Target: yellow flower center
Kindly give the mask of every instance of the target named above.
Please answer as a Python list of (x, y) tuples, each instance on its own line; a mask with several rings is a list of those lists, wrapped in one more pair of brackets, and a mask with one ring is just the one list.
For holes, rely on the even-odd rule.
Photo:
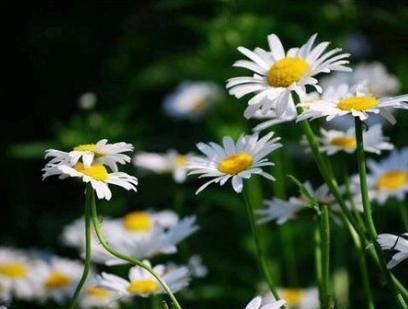
[(101, 299), (108, 297), (111, 293), (111, 291), (107, 289), (95, 286), (89, 286), (86, 291), (87, 294), (93, 297)]
[(394, 190), (404, 185), (408, 182), (408, 175), (405, 171), (401, 170), (390, 170), (377, 179), (377, 181), (375, 185), (377, 189), (385, 188), (390, 190)]
[(101, 164), (94, 164), (87, 168), (83, 165), (84, 164), (80, 162), (76, 164), (74, 168), (79, 172), (91, 177), (96, 180), (105, 181), (108, 177), (109, 175), (106, 168)]
[(330, 140), (330, 144), (344, 148), (356, 148), (356, 139), (352, 137), (336, 137)]
[(267, 78), (270, 85), (274, 87), (287, 87), (296, 82), (300, 80), (304, 75), (309, 66), (309, 65), (304, 59), (296, 57), (286, 57), (274, 63), (267, 73)]
[(185, 165), (187, 158), (187, 156), (185, 155), (178, 155), (176, 158), (176, 165), (181, 166)]
[(222, 160), (220, 162), (218, 167), (219, 171), (220, 171), (227, 174), (236, 174), (248, 168), (252, 164), (253, 160), (253, 156), (247, 153), (243, 152), (242, 153), (238, 153), (228, 156)]
[(281, 293), (282, 300), (283, 299), (284, 299), (288, 305), (294, 305), (299, 304), (302, 299), (304, 296), (304, 291), (301, 289), (291, 288), (293, 289), (283, 289)]
[(127, 289), (130, 293), (139, 293), (141, 294), (152, 293), (158, 290), (159, 288), (158, 284), (156, 282), (151, 279), (142, 279), (140, 280), (135, 280), (131, 281)]
[(83, 145), (79, 145), (73, 148), (75, 149), (72, 150), (77, 151), (86, 151), (95, 152), (96, 150), (96, 145), (94, 144), (81, 144)]
[(338, 104), (337, 106), (339, 109), (348, 111), (352, 110), (363, 111), (375, 106), (378, 104), (378, 99), (377, 101), (376, 97), (370, 96), (353, 96), (341, 100)]
[(71, 284), (71, 280), (72, 281), (70, 277), (64, 273), (56, 271), (54, 271), (46, 278), (44, 284), (47, 288), (52, 289), (56, 289), (63, 288)]
[(204, 98), (200, 98), (196, 100), (193, 105), (192, 108), (191, 108), (193, 112), (197, 112), (203, 109), (205, 106), (206, 100), (205, 102)]
[(16, 262), (12, 262), (8, 263), (4, 263), (0, 264), (0, 274), (1, 274), (8, 277), (17, 278), (25, 277), (27, 273), (27, 269), (22, 263)]
[(123, 219), (123, 225), (124, 225), (126, 229), (136, 231), (143, 231), (148, 230), (152, 227), (152, 222), (150, 216), (147, 212), (137, 211), (127, 214)]

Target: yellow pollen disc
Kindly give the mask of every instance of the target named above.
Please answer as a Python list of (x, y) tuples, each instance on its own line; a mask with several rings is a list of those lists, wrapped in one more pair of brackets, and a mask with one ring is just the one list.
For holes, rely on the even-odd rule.
[(123, 225), (124, 225), (126, 229), (136, 231), (142, 231), (149, 230), (152, 226), (152, 222), (150, 216), (147, 212), (137, 211), (127, 214), (123, 219)]
[(408, 182), (408, 175), (405, 171), (401, 170), (390, 170), (377, 179), (377, 181), (375, 185), (377, 189), (385, 188), (390, 190), (394, 190), (404, 185)]
[(299, 304), (302, 299), (304, 296), (304, 292), (302, 289), (298, 289), (294, 288), (295, 289), (283, 289), (281, 293), (282, 300), (283, 299), (284, 299), (288, 305), (294, 305)]
[(111, 291), (107, 289), (95, 286), (89, 286), (86, 291), (87, 294), (93, 297), (98, 298), (104, 298), (110, 295), (111, 293)]
[(377, 97), (369, 96), (352, 96), (354, 97), (349, 97), (341, 100), (337, 105), (338, 108), (342, 110), (346, 110), (348, 111), (352, 110), (363, 111), (371, 108), (377, 105), (379, 101), (375, 98)]
[(187, 157), (186, 155), (178, 155), (176, 158), (176, 165), (181, 166), (182, 166), (186, 163)]
[(0, 264), (0, 274), (4, 275), (9, 277), (16, 278), (24, 277), (27, 273), (27, 269), (22, 263), (16, 262), (12, 262), (8, 263), (4, 263)]
[(127, 289), (129, 292), (134, 293), (140, 293), (144, 294), (148, 293), (152, 293), (158, 290), (159, 288), (158, 284), (154, 281), (151, 279), (142, 279), (140, 280), (135, 280), (131, 281)]
[(238, 153), (228, 156), (222, 160), (220, 162), (218, 167), (219, 171), (220, 171), (227, 174), (236, 174), (246, 169), (252, 165), (253, 159), (252, 155), (242, 152), (243, 153)]
[(76, 164), (74, 168), (79, 172), (91, 177), (96, 180), (105, 181), (108, 177), (109, 175), (106, 168), (101, 164), (94, 164), (87, 168), (83, 165), (84, 164), (80, 162)]
[(268, 83), (274, 87), (287, 87), (296, 82), (300, 80), (304, 75), (309, 66), (309, 65), (304, 59), (296, 57), (287, 57), (282, 59), (275, 62), (269, 70), (267, 74)]
[(206, 101), (202, 98), (200, 98), (196, 100), (193, 105), (191, 109), (192, 109), (193, 112), (195, 112), (199, 111), (205, 107), (205, 105)]
[(96, 145), (94, 144), (81, 144), (83, 145), (79, 145), (73, 148), (75, 149), (72, 150), (77, 151), (88, 151), (95, 152), (96, 150)]
[(352, 137), (336, 137), (330, 140), (330, 144), (344, 148), (356, 148), (356, 139)]
[(50, 289), (54, 289), (63, 288), (71, 284), (71, 278), (64, 273), (56, 271), (50, 274), (46, 279), (44, 283), (45, 286)]

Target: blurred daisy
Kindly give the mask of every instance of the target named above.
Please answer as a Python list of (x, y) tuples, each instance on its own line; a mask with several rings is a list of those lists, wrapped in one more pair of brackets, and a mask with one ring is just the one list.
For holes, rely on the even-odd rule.
[[(122, 297), (140, 296), (145, 297), (152, 295), (165, 293), (162, 287), (155, 277), (144, 269), (138, 266), (135, 266), (130, 269), (128, 276), (129, 280), (126, 280), (118, 276), (112, 274), (104, 273), (98, 278), (98, 286), (117, 292)], [(188, 268), (183, 266), (170, 269), (163, 265), (156, 265), (153, 269), (166, 283), (172, 292), (177, 292), (188, 286), (190, 280)], [(149, 262), (145, 260), (144, 263), (150, 266)]]
[(404, 233), (402, 236), (398, 235), (388, 234), (379, 234), (377, 240), (383, 250), (393, 250), (398, 251), (392, 257), (390, 262), (387, 265), (387, 269), (391, 269), (398, 265), (399, 263), (408, 258), (408, 241), (406, 238), (408, 235), (408, 233)]
[(272, 176), (262, 170), (262, 167), (274, 165), (266, 157), (269, 153), (282, 146), (276, 142), (281, 138), (273, 138), (273, 132), (259, 139), (258, 134), (248, 135), (242, 135), (235, 144), (231, 137), (224, 137), (222, 146), (212, 142), (208, 144), (202, 143), (197, 144), (197, 147), (206, 157), (194, 157), (187, 162), (187, 166), (190, 171), (189, 175), (196, 174), (200, 175), (199, 178), (214, 178), (207, 182), (198, 189), (196, 195), (212, 183), (219, 183), (222, 187), (231, 177), (233, 189), (238, 193), (242, 191), (243, 187), (243, 179), (249, 179), (252, 174), (258, 174), (270, 180), (275, 180)]
[[(320, 146), (320, 151), (328, 154), (326, 155), (332, 155), (338, 152), (354, 153), (356, 149), (356, 145), (355, 130), (353, 126), (346, 131), (330, 130), (321, 129), (321, 137), (319, 138)], [(382, 128), (381, 124), (372, 125), (368, 130), (363, 132), (364, 147), (364, 151), (379, 154), (384, 150), (391, 150), (395, 147), (391, 143), (387, 142), (388, 138), (383, 135)]]
[(63, 303), (72, 296), (76, 286), (80, 279), (83, 271), (84, 266), (82, 263), (58, 257), (53, 257), (48, 261), (44, 261), (40, 263), (36, 270), (36, 275), (41, 282), (44, 294), (42, 298), (46, 299), (50, 298), (59, 303)]
[[(6, 304), (10, 301), (11, 295), (10, 287), (5, 285), (4, 283), (0, 283), (0, 309), (2, 308), (2, 305)], [(4, 308), (6, 308), (5, 306)]]
[[(300, 309), (304, 309), (319, 308), (319, 300), (318, 289), (314, 287), (310, 288), (282, 288), (278, 289), (278, 293), (280, 297), (286, 301), (285, 307), (289, 309), (293, 308)], [(269, 298), (273, 299), (272, 295), (269, 295)], [(268, 297), (265, 298), (268, 299)]]
[(257, 296), (250, 301), (245, 308), (246, 309), (278, 309), (282, 307), (286, 303), (284, 300), (274, 301), (272, 300), (266, 301), (259, 296)]
[(189, 260), (188, 266), (190, 273), (192, 277), (202, 278), (206, 276), (208, 274), (208, 270), (206, 266), (202, 263), (202, 259), (201, 256), (197, 255), (193, 255)]
[(78, 105), (81, 109), (85, 110), (89, 110), (93, 109), (96, 105), (97, 101), (97, 97), (95, 93), (91, 92), (86, 92), (79, 97), (78, 101)]
[(99, 163), (96, 163), (86, 168), (83, 163), (79, 162), (72, 166), (66, 165), (62, 163), (58, 164), (47, 164), (43, 169), (43, 180), (48, 177), (58, 175), (61, 180), (68, 177), (80, 178), (85, 183), (90, 183), (95, 191), (99, 199), (111, 200), (112, 194), (109, 188), (108, 184), (111, 184), (119, 186), (127, 190), (131, 190), (136, 191), (136, 186), (138, 182), (137, 178), (129, 175), (123, 172), (115, 172), (109, 173), (105, 166)]
[(98, 163), (106, 165), (113, 171), (117, 173), (118, 169), (117, 164), (125, 164), (130, 162), (131, 158), (123, 153), (133, 151), (133, 146), (130, 144), (122, 142), (119, 143), (109, 144), (107, 139), (103, 139), (94, 144), (84, 144), (76, 146), (71, 152), (65, 152), (53, 149), (46, 150), (45, 159), (50, 158), (52, 159), (47, 164), (64, 164), (72, 166), (76, 164), (82, 159), (84, 167), (88, 168), (93, 164)]
[(180, 183), (184, 182), (186, 178), (186, 164), (187, 160), (192, 156), (188, 154), (179, 154), (177, 151), (171, 150), (164, 154), (154, 153), (141, 152), (135, 155), (133, 159), (133, 162), (136, 167), (139, 167), (157, 174), (166, 174), (171, 173), (176, 183)]
[[(254, 113), (256, 108), (265, 111), (274, 108), (278, 118), (287, 116), (287, 112), (292, 112), (295, 108), (290, 98), (292, 90), (300, 95), (306, 92), (304, 88), (308, 85), (314, 87), (317, 91), (321, 91), (317, 80), (313, 77), (320, 73), (328, 73), (332, 71), (351, 71), (347, 66), (349, 54), (338, 54), (342, 49), (335, 49), (325, 52), (330, 42), (323, 42), (314, 47), (313, 45), (317, 35), (313, 35), (304, 45), (299, 48), (291, 48), (286, 53), (280, 40), (274, 33), (267, 37), (269, 45), (270, 51), (266, 51), (258, 47), (253, 51), (243, 47), (237, 49), (250, 60), (240, 60), (234, 63), (234, 67), (240, 67), (248, 69), (254, 72), (254, 76), (238, 77), (229, 79), (226, 86), (229, 90), (229, 93), (237, 98), (241, 98), (247, 94), (254, 93), (255, 95), (249, 100), (248, 104), (253, 107), (250, 111)], [(251, 113), (247, 113), (246, 117), (252, 117)]]
[(0, 283), (1, 291), (0, 295), (6, 297), (10, 295), (10, 293), (22, 300), (29, 301), (38, 297), (41, 292), (37, 272), (37, 263), (30, 258), (20, 250), (2, 247), (0, 250)]
[(384, 65), (379, 62), (374, 62), (370, 63), (363, 63), (359, 64), (353, 69), (352, 73), (337, 72), (321, 79), (321, 84), (323, 88), (336, 87), (340, 86), (342, 84), (347, 84), (350, 86), (354, 85), (363, 81), (367, 81), (367, 86), (370, 93), (375, 96), (385, 96), (394, 95), (400, 90), (400, 83), (398, 79), (395, 75), (389, 73)]
[(172, 117), (179, 119), (190, 119), (194, 120), (201, 117), (216, 103), (220, 100), (221, 94), (221, 90), (219, 86), (210, 82), (184, 82), (178, 86), (175, 92), (168, 96), (166, 98), (163, 106), (165, 113)]
[(83, 290), (81, 297), (79, 301), (79, 307), (84, 309), (93, 308), (119, 308), (119, 304), (118, 301), (119, 295), (113, 291), (109, 289), (102, 287), (98, 286), (96, 280), (89, 280), (89, 283), (86, 284)]
[[(372, 160), (368, 160), (367, 163), (368, 170), (367, 181), (369, 192), (369, 197), (374, 200), (378, 201), (380, 204), (384, 204), (388, 198), (396, 198), (399, 200), (403, 200), (408, 190), (408, 148), (404, 148), (400, 150), (395, 150), (386, 158), (378, 162)], [(359, 176), (354, 176), (353, 178), (357, 192), (359, 187), (357, 184), (359, 181)]]
[[(403, 95), (395, 97), (390, 97), (378, 98), (370, 93), (365, 82), (349, 88), (346, 84), (344, 84), (336, 88), (330, 88), (326, 89), (320, 101), (307, 105), (308, 108), (298, 117), (298, 122), (307, 119), (315, 119), (324, 117), (328, 121), (340, 116), (349, 115), (360, 118), (363, 121), (368, 119), (370, 115), (378, 114), (387, 119), (390, 123), (394, 124), (396, 121), (390, 110), (394, 108), (407, 108), (408, 95)], [(305, 106), (305, 104), (301, 104), (301, 106)]]

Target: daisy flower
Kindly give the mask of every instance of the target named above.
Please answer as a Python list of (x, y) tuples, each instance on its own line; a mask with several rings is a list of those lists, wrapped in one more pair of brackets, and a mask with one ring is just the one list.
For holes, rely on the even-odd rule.
[(388, 234), (379, 234), (377, 240), (383, 250), (391, 250), (398, 251), (392, 257), (390, 262), (387, 265), (387, 269), (391, 269), (398, 265), (399, 263), (408, 258), (408, 241), (406, 238), (408, 235), (408, 233), (404, 233), (402, 236), (398, 235)]
[(286, 304), (285, 300), (273, 301), (274, 300), (265, 301), (262, 297), (258, 296), (254, 298), (246, 305), (245, 309), (278, 309), (282, 307), (282, 306)]
[(118, 298), (118, 294), (111, 290), (103, 287), (98, 286), (95, 279), (90, 279), (88, 283), (85, 285), (79, 301), (79, 307), (84, 309), (93, 308), (119, 308)]
[(42, 285), (43, 291), (42, 299), (46, 299), (50, 298), (59, 303), (63, 303), (72, 296), (76, 286), (80, 279), (83, 271), (84, 266), (82, 263), (58, 257), (51, 257), (49, 261), (44, 261), (40, 263), (36, 270), (36, 275), (39, 279)]
[(269, 153), (282, 146), (276, 142), (281, 138), (273, 138), (273, 132), (259, 139), (258, 134), (248, 135), (242, 135), (235, 144), (231, 137), (224, 137), (222, 146), (212, 142), (208, 144), (198, 142), (197, 147), (206, 157), (194, 157), (187, 162), (187, 166), (190, 171), (188, 175), (196, 174), (200, 175), (199, 178), (214, 178), (207, 182), (198, 189), (196, 195), (212, 183), (219, 183), (222, 187), (231, 177), (233, 189), (238, 193), (242, 191), (243, 187), (243, 179), (249, 179), (252, 174), (258, 174), (270, 180), (275, 180), (272, 176), (262, 170), (262, 167), (274, 165), (265, 158)]
[(165, 113), (174, 118), (179, 119), (186, 119), (195, 120), (202, 117), (210, 108), (220, 100), (221, 94), (221, 90), (219, 86), (210, 82), (184, 82), (178, 86), (175, 92), (166, 97), (163, 107)]
[(197, 255), (193, 255), (189, 260), (188, 265), (189, 270), (192, 277), (201, 278), (205, 277), (208, 273), (208, 268), (202, 263), (202, 259), (201, 256)]
[[(307, 119), (315, 119), (324, 117), (328, 121), (340, 116), (351, 115), (354, 117), (358, 117), (363, 121), (368, 119), (370, 115), (376, 114), (380, 115), (386, 119), (393, 125), (396, 121), (390, 110), (394, 108), (408, 108), (408, 95), (403, 95), (395, 97), (390, 97), (378, 98), (371, 93), (368, 89), (367, 84), (364, 82), (351, 87), (345, 84), (343, 84), (336, 88), (330, 88), (326, 89), (322, 96), (321, 100), (312, 104), (308, 105), (306, 110), (299, 116), (297, 121), (301, 121)], [(305, 106), (305, 104), (300, 104), (301, 106)]]
[(321, 79), (321, 84), (324, 89), (331, 87), (337, 87), (342, 84), (347, 84), (350, 86), (354, 85), (363, 81), (367, 81), (367, 86), (371, 94), (375, 96), (384, 96), (395, 95), (400, 90), (400, 83), (398, 79), (395, 75), (389, 73), (384, 65), (379, 62), (374, 62), (370, 63), (363, 63), (356, 65), (351, 73), (337, 72), (333, 74), (326, 76)]
[(111, 184), (119, 186), (127, 190), (131, 190), (136, 191), (136, 186), (138, 182), (137, 178), (129, 175), (123, 172), (115, 172), (109, 173), (105, 166), (99, 163), (95, 163), (88, 167), (86, 167), (83, 163), (79, 162), (72, 166), (61, 163), (57, 164), (47, 164), (43, 169), (43, 180), (48, 177), (58, 175), (61, 180), (68, 177), (79, 178), (85, 183), (90, 183), (95, 191), (99, 199), (111, 200), (112, 194), (109, 188), (108, 184)]
[(135, 155), (133, 159), (133, 162), (135, 166), (152, 172), (158, 174), (166, 174), (171, 173), (175, 182), (179, 183), (183, 183), (186, 178), (186, 161), (192, 156), (189, 154), (181, 154), (174, 150), (170, 150), (164, 154), (155, 153), (141, 152)]
[[(229, 79), (226, 86), (229, 90), (229, 93), (237, 98), (240, 98), (251, 93), (255, 94), (248, 102), (249, 105), (254, 107), (250, 110), (254, 113), (256, 108), (266, 111), (273, 107), (276, 111), (277, 117), (283, 117), (289, 112), (295, 109), (292, 101), (290, 101), (291, 92), (296, 92), (301, 96), (305, 91), (307, 85), (314, 87), (317, 91), (321, 91), (317, 80), (313, 77), (320, 73), (328, 73), (332, 71), (351, 71), (346, 65), (349, 54), (339, 54), (341, 49), (333, 49), (326, 52), (329, 42), (323, 42), (313, 47), (317, 34), (313, 35), (304, 45), (299, 48), (291, 48), (286, 53), (279, 38), (275, 34), (271, 34), (267, 37), (270, 51), (266, 51), (260, 48), (256, 48), (252, 51), (241, 46), (237, 49), (250, 60), (240, 60), (234, 63), (234, 66), (244, 68), (254, 72), (253, 76), (239, 77)], [(251, 116), (250, 112), (246, 116)]]
[(2, 289), (0, 294), (7, 296), (11, 294), (22, 300), (29, 301), (38, 297), (41, 292), (39, 283), (38, 285), (37, 263), (20, 250), (2, 247), (0, 250), (0, 286)]
[[(321, 152), (327, 153), (327, 155), (332, 155), (342, 151), (350, 154), (355, 152), (357, 143), (356, 142), (354, 126), (345, 131), (321, 129), (321, 136), (319, 139)], [(391, 150), (395, 147), (391, 143), (387, 142), (388, 138), (383, 135), (382, 126), (379, 124), (371, 126), (367, 131), (363, 131), (364, 149), (367, 152), (371, 152), (379, 155), (383, 150)]]
[[(318, 289), (314, 287), (309, 288), (279, 288), (278, 291), (279, 296), (286, 301), (285, 307), (289, 309), (293, 308), (300, 309), (304, 309), (319, 308), (319, 298)], [(270, 299), (274, 299), (272, 295), (268, 294), (265, 298), (266, 300)]]
[[(124, 297), (129, 297), (136, 296), (147, 297), (151, 295), (162, 294), (166, 292), (154, 276), (144, 269), (138, 266), (134, 266), (129, 270), (128, 281), (118, 276), (112, 274), (104, 273), (98, 278), (98, 286), (117, 292), (121, 298)], [(175, 293), (188, 286), (190, 280), (188, 268), (184, 266), (168, 268), (164, 265), (156, 265), (153, 269), (163, 280), (167, 284), (171, 291)], [(150, 266), (149, 262), (145, 260), (143, 263)]]
[[(402, 201), (408, 191), (408, 148), (404, 148), (400, 150), (395, 150), (386, 158), (378, 162), (372, 160), (368, 160), (367, 163), (368, 170), (367, 181), (370, 199), (375, 200), (382, 205), (390, 198), (395, 198)], [(352, 179), (353, 179), (355, 191), (359, 192), (359, 178), (356, 174)]]
[(46, 150), (45, 158), (51, 158), (48, 164), (63, 164), (73, 166), (78, 163), (82, 159), (84, 167), (88, 168), (96, 162), (100, 164), (107, 165), (112, 171), (117, 172), (118, 170), (117, 164), (125, 164), (130, 162), (131, 158), (123, 153), (133, 151), (133, 146), (130, 144), (122, 142), (119, 143), (109, 144), (107, 139), (103, 139), (94, 144), (83, 144), (74, 147), (72, 151), (68, 152), (52, 149)]

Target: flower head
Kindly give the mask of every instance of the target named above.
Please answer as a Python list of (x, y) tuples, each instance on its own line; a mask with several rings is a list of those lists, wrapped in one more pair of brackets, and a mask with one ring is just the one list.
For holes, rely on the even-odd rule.
[(258, 296), (254, 298), (246, 305), (245, 309), (278, 309), (282, 307), (286, 303), (285, 300), (283, 300), (275, 301), (270, 299), (268, 300), (263, 299), (261, 296)]
[(84, 287), (79, 302), (79, 307), (84, 309), (93, 308), (119, 308), (118, 300), (119, 296), (117, 293), (111, 290), (97, 285), (96, 279), (92, 278), (87, 283)]
[(202, 143), (197, 144), (197, 147), (206, 157), (194, 157), (186, 163), (191, 174), (198, 174), (200, 178), (213, 178), (198, 189), (196, 193), (200, 192), (212, 183), (218, 183), (222, 185), (226, 183), (228, 179), (232, 178), (232, 186), (237, 193), (241, 192), (243, 188), (243, 179), (251, 178), (251, 174), (259, 174), (271, 180), (275, 180), (272, 176), (262, 170), (262, 167), (274, 165), (265, 158), (270, 153), (281, 146), (281, 144), (276, 143), (280, 138), (272, 138), (274, 133), (270, 133), (259, 139), (257, 134), (251, 135), (241, 136), (235, 144), (231, 137), (224, 137), (222, 146), (212, 142), (208, 144)]
[(383, 250), (391, 250), (398, 251), (392, 257), (391, 261), (387, 265), (387, 269), (391, 269), (398, 265), (399, 263), (408, 258), (408, 241), (406, 238), (408, 235), (408, 233), (404, 233), (402, 236), (390, 234), (379, 234), (377, 240)]
[(286, 53), (280, 40), (275, 34), (268, 35), (268, 40), (270, 51), (266, 51), (260, 48), (256, 48), (252, 51), (241, 46), (237, 49), (250, 60), (240, 60), (234, 63), (234, 66), (248, 69), (254, 72), (253, 76), (232, 78), (227, 81), (227, 86), (229, 93), (237, 98), (240, 98), (251, 93), (255, 94), (248, 102), (250, 109), (245, 116), (250, 118), (257, 109), (261, 109), (265, 112), (271, 108), (275, 109), (278, 118), (285, 117), (296, 108), (290, 98), (292, 90), (302, 96), (305, 91), (305, 87), (308, 85), (315, 87), (318, 91), (321, 91), (317, 80), (313, 77), (320, 73), (328, 73), (332, 71), (347, 71), (351, 70), (346, 66), (349, 54), (338, 54), (342, 49), (335, 49), (325, 52), (330, 42), (323, 42), (313, 47), (317, 34), (313, 35), (304, 45), (299, 48), (291, 48)]

